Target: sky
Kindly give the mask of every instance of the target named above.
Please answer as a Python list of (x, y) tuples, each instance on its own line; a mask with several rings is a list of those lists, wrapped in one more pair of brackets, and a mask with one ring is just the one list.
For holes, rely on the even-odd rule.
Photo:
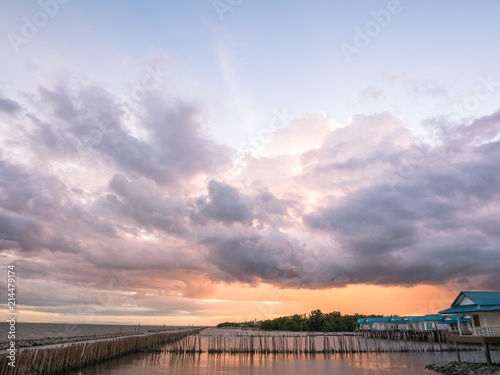
[[(313, 311), (394, 315), (427, 314), (448, 307), (460, 290), (500, 290), (500, 136), (500, 81), (498, 40), (500, 3), (494, 0), (470, 1), (391, 0), (387, 1), (224, 0), (146, 1), (46, 0), (21, 2), (5, 0), (0, 13), (0, 260), (6, 276), (8, 265), (16, 265), (16, 300), (20, 321), (186, 325), (212, 325), (224, 321), (245, 321)], [(7, 289), (7, 277), (1, 279), (2, 290)]]

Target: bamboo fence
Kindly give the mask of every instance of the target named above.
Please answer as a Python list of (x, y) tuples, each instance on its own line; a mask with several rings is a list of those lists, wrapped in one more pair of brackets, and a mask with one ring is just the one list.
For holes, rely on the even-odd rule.
[(15, 352), (15, 367), (9, 366), (9, 353), (0, 354), (0, 375), (49, 375), (61, 373), (66, 371), (102, 361), (136, 351), (152, 351), (159, 350), (161, 346), (181, 339), (187, 335), (198, 333), (202, 329), (194, 329), (185, 331), (171, 332), (166, 332), (101, 340), (67, 344), (51, 347), (32, 349), (22, 349)]

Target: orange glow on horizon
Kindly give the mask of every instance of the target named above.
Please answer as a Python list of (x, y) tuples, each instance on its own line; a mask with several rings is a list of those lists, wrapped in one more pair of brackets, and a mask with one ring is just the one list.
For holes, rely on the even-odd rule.
[(123, 316), (100, 316), (97, 312), (94, 316), (88, 315), (45, 313), (27, 309), (21, 312), (19, 322), (53, 322), (63, 323), (68, 322), (92, 324), (118, 324), (171, 325), (213, 325), (226, 321), (238, 322), (270, 319), (281, 316), (297, 314), (307, 314), (314, 310), (319, 309), (325, 313), (339, 310), (342, 314), (391, 315), (422, 315), (436, 313), (440, 310), (449, 307), (458, 292), (445, 286), (435, 286), (421, 285), (413, 287), (386, 287), (366, 285), (351, 285), (344, 288), (318, 290), (298, 289), (281, 289), (265, 284), (253, 287), (236, 284), (216, 284), (210, 295), (191, 299), (202, 306), (202, 312), (175, 315), (155, 316), (134, 314)]

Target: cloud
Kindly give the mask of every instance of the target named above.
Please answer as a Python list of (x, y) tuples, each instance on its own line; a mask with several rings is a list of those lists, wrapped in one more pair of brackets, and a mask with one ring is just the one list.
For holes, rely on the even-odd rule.
[[(348, 264), (348, 282), (353, 283), (397, 284), (438, 283), (460, 276), (471, 276), (481, 274), (491, 278), (493, 270), (482, 262), (498, 265), (500, 257), (494, 250), (499, 244), (497, 235), (484, 235), (488, 227), (483, 225), (484, 219), (478, 220), (484, 210), (492, 215), (499, 203), (497, 188), (500, 176), (500, 169), (494, 161), (498, 155), (498, 140), (488, 142), (498, 124), (497, 113), (487, 118), (477, 121), (482, 125), (480, 146), (475, 138), (477, 124), (456, 129), (456, 140), (436, 148), (427, 150), (424, 161), (413, 167), (412, 173), (400, 177), (395, 187), (378, 179), (370, 178), (370, 183), (347, 195), (329, 201), (304, 217), (304, 221), (309, 228), (325, 232), (334, 237), (347, 257), (345, 262), (338, 262), (345, 268)], [(456, 147), (457, 142), (462, 145), (462, 154), (450, 163), (447, 147)], [(387, 161), (391, 159), (391, 152), (399, 152), (390, 147), (379, 148)], [(374, 158), (375, 165), (382, 158)], [(356, 175), (356, 167), (350, 171)], [(337, 166), (328, 169), (333, 172)]]
[[(130, 114), (122, 108), (130, 107), (130, 103), (124, 104), (100, 86), (92, 85), (75, 88), (61, 83), (52, 88), (40, 87), (38, 99), (28, 117), (35, 129), (26, 131), (33, 147), (45, 158), (49, 157), (64, 163), (69, 162), (87, 162), (91, 159), (95, 158), (135, 177), (143, 176), (162, 184), (182, 184), (201, 173), (207, 173), (230, 161), (230, 149), (201, 136), (201, 128), (197, 118), (199, 111), (195, 106), (179, 100), (167, 99), (158, 91), (148, 91), (138, 107), (134, 104), (134, 113)], [(140, 123), (133, 126), (140, 129), (140, 133), (134, 133), (133, 129), (128, 123), (128, 115)]]
[(264, 151), (265, 156), (292, 155), (299, 155), (312, 149), (319, 148), (324, 141), (325, 137), (335, 129), (341, 127), (332, 119), (327, 117), (325, 113), (317, 114), (304, 114), (289, 124), (287, 124), (282, 121), (279, 128), (274, 132), (270, 142), (266, 144)]
[(295, 256), (296, 249), (294, 244), (287, 239), (283, 234), (275, 233), (269, 233), (265, 237), (256, 235), (252, 236), (239, 235), (228, 238), (209, 237), (202, 240), (209, 248), (207, 261), (211, 262), (220, 271), (211, 276), (217, 279), (221, 278), (227, 281), (238, 281), (253, 284), (263, 281), (269, 283), (279, 285), (295, 274), (296, 263)]
[[(241, 155), (241, 173), (224, 180), (219, 172), (229, 168), (237, 151), (202, 135), (201, 106), (150, 91), (141, 101), (119, 98), (95, 84), (67, 87), (64, 83), (40, 88), (36, 95), (24, 95), (21, 103), (6, 98), (0, 104), (27, 110), (15, 121), (27, 123), (15, 133), (1, 136), (7, 147), (0, 156), (0, 250), (3, 261), (23, 263), (26, 304), (36, 311), (47, 298), (46, 312), (68, 305), (67, 314), (76, 312), (77, 304), (93, 291), (110, 290), (117, 300), (88, 303), (102, 306), (99, 313), (134, 316), (141, 308), (159, 315), (162, 303), (176, 303), (168, 311), (172, 314), (191, 309), (206, 314), (194, 299), (208, 297), (222, 285), (267, 285), (271, 287), (323, 289), (354, 284), (411, 286), (421, 284), (441, 284), (458, 279), (493, 289), (498, 281), (500, 234), (499, 230), (500, 142), (500, 112), (474, 120), (470, 125), (446, 123), (446, 132), (440, 132), (430, 141), (416, 137), (407, 126), (391, 113), (356, 115), (342, 128), (324, 114), (304, 114), (284, 128), (276, 130), (262, 154)], [(67, 286), (72, 291), (52, 300), (37, 287), (41, 282)], [(116, 268), (128, 274), (118, 282), (111, 276)], [(126, 302), (127, 307), (115, 308)]]
[(21, 109), (21, 107), (18, 102), (15, 101), (10, 99), (0, 98), (0, 111), (10, 114), (14, 113)]
[(8, 249), (12, 247), (15, 248), (18, 246), (25, 251), (29, 251), (37, 249), (40, 245), (38, 239), (43, 236), (43, 228), (37, 221), (11, 212), (7, 212), (4, 210), (0, 210), (0, 232), (2, 235), (4, 242), (3, 241), (4, 248)]
[(367, 87), (361, 92), (358, 102), (358, 103), (362, 103), (374, 100), (379, 100), (383, 98), (382, 88), (379, 87), (374, 85), (371, 85)]
[(193, 220), (200, 222), (210, 219), (229, 224), (236, 222), (250, 223), (254, 217), (252, 201), (241, 196), (237, 189), (229, 185), (213, 181), (209, 181), (208, 186), (208, 190), (209, 194), (208, 199), (201, 197), (197, 203), (201, 208), (199, 211), (199, 215), (193, 216)]
[(187, 233), (188, 229), (186, 218), (186, 209), (185, 204), (180, 196), (165, 196), (154, 181), (144, 178), (140, 178), (135, 181), (130, 181), (122, 174), (117, 174), (110, 180), (110, 187), (118, 195), (110, 194), (107, 197), (107, 201), (114, 207), (111, 209), (120, 211), (125, 216), (134, 219), (135, 224), (147, 229), (159, 229), (169, 233), (174, 233), (179, 235)]

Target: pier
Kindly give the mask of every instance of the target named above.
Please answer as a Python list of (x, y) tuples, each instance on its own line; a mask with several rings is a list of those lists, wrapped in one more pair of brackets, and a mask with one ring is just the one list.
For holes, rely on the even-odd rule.
[(7, 353), (0, 354), (0, 375), (49, 375), (61, 373), (68, 370), (81, 367), (137, 351), (145, 351), (158, 350), (166, 344), (175, 342), (188, 335), (198, 333), (204, 328), (197, 328), (188, 330), (162, 332), (131, 336), (74, 343), (27, 349), (21, 349), (15, 353), (15, 367), (8, 366), (9, 358)]
[[(377, 336), (370, 337), (366, 334), (360, 333), (328, 333), (310, 334), (280, 333), (272, 334), (255, 332), (251, 334), (228, 334), (205, 336), (201, 335), (193, 336), (188, 336), (167, 346), (166, 351), (175, 354), (199, 353), (218, 354), (227, 353), (236, 354), (240, 353), (247, 354), (322, 354), (387, 353), (418, 352), (435, 352), (456, 351), (455, 345), (448, 345), (446, 341), (434, 342), (432, 336), (410, 336), (403, 335), (395, 338), (391, 336), (384, 338)], [(460, 350), (478, 350), (478, 347), (465, 347)]]

